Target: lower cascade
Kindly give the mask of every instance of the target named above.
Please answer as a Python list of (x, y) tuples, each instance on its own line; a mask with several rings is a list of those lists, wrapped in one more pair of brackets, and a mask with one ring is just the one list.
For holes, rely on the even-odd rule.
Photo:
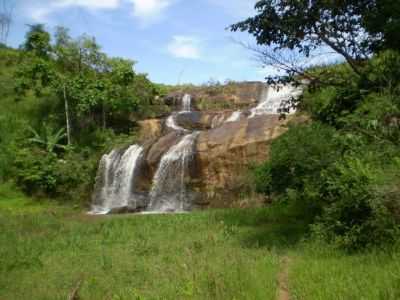
[(185, 136), (164, 155), (161, 160), (157, 171), (154, 177), (152, 189), (150, 193), (150, 202), (148, 210), (153, 211), (158, 211), (162, 212), (169, 211), (176, 212), (189, 210), (191, 205), (190, 197), (186, 188), (186, 176), (189, 171), (190, 163), (194, 158), (194, 147), (196, 138), (199, 133), (195, 132)]
[(124, 207), (132, 207), (136, 208), (138, 205), (139, 196), (135, 194), (135, 174), (138, 170), (139, 162), (142, 156), (143, 148), (137, 145), (131, 145), (126, 151), (114, 150), (109, 154), (104, 155), (100, 162), (96, 184), (91, 213), (94, 214), (107, 214), (113, 209)]

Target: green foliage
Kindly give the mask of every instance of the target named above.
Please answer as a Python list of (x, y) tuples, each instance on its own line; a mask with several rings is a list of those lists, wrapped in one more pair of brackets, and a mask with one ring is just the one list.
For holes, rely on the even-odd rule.
[[(53, 41), (43, 25), (32, 25), (26, 35), (26, 39), (20, 49), (0, 48), (0, 102), (4, 109), (0, 111), (0, 182), (14, 180), (22, 190), (36, 197), (50, 196), (72, 201), (89, 201), (91, 188), (100, 155), (115, 146), (135, 142), (136, 121), (149, 116), (153, 117), (165, 111), (165, 105), (156, 97), (165, 93), (163, 87), (153, 84), (145, 74), (138, 74), (134, 69), (135, 62), (127, 59), (108, 57), (93, 37), (85, 35), (73, 39), (66, 28), (56, 27)], [(70, 126), (71, 139), (66, 137), (67, 119)], [(72, 145), (65, 145), (70, 140)]]
[(66, 146), (59, 143), (66, 137), (65, 129), (61, 128), (60, 130), (56, 131), (51, 127), (45, 124), (42, 131), (42, 135), (30, 126), (28, 129), (33, 135), (33, 137), (29, 138), (29, 143), (36, 144), (44, 148), (47, 152), (52, 153), (57, 149), (55, 148), (65, 150)]
[(358, 158), (348, 157), (341, 161), (334, 164), (322, 174), (324, 184), (321, 188), (321, 196), (327, 204), (322, 214), (314, 227), (314, 232), (322, 234), (324, 238), (334, 242), (337, 246), (349, 249), (360, 249), (368, 246), (381, 244), (389, 242), (393, 243), (399, 235), (399, 229), (397, 225), (395, 216), (391, 214), (382, 196), (376, 189), (374, 185), (376, 173), (372, 166)]
[(29, 30), (26, 34), (25, 38), (25, 42), (22, 47), (24, 50), (35, 53), (39, 57), (48, 58), (49, 54), (51, 50), (50, 40), (51, 38), (49, 33), (45, 29), (43, 24), (37, 24), (33, 25), (29, 25)]
[(55, 172), (57, 161), (57, 157), (54, 153), (50, 153), (34, 148), (25, 148), (19, 150), (16, 155), (16, 159), (14, 164), (15, 168), (14, 172), (15, 174), (15, 179), (18, 185), (27, 193), (31, 195), (36, 194), (43, 195), (47, 194), (54, 195), (56, 190), (57, 180)]
[(335, 138), (336, 131), (328, 126), (317, 123), (309, 125), (302, 125), (291, 128), (288, 132), (272, 143), (271, 150), (270, 159), (261, 166), (255, 170), (257, 189), (268, 194), (285, 194), (288, 189), (298, 190), (303, 192), (312, 185), (317, 183), (320, 179), (322, 171), (339, 157), (341, 150)]
[(276, 200), (280, 199), (286, 201), (307, 220), (312, 224), (314, 236), (332, 243), (337, 247), (353, 250), (389, 243), (395, 243), (399, 236), (400, 212), (399, 190), (394, 188), (399, 182), (400, 170), (393, 166), (397, 160), (398, 147), (382, 137), (378, 140), (373, 135), (375, 128), (366, 129), (367, 133), (360, 129), (350, 131), (349, 128), (337, 130), (330, 126), (315, 122), (310, 125), (300, 125), (290, 128), (288, 132), (273, 142), (271, 147), (270, 160), (255, 169), (253, 173), (258, 191), (271, 197)]
[[(373, 54), (385, 49), (395, 49), (400, 50), (399, 40), (400, 24), (399, 18), (400, 12), (400, 4), (389, 1), (359, 0), (341, 1), (328, 1), (262, 0), (255, 3), (256, 15), (236, 24), (231, 25), (231, 31), (246, 31), (255, 37), (258, 44), (264, 46), (271, 47), (273, 54), (263, 53), (267, 58), (273, 57), (274, 63), (281, 65), (279, 57), (274, 57), (273, 52), (284, 50), (294, 50), (308, 58), (314, 50), (322, 46), (329, 47), (344, 58), (355, 74), (362, 75), (362, 64)], [(284, 64), (282, 68), (290, 78), (303, 73), (302, 69), (297, 66), (293, 69)]]
[(79, 153), (71, 151), (66, 152), (63, 156), (57, 156), (54, 152), (50, 152), (37, 148), (23, 148), (17, 151), (13, 172), (16, 182), (21, 189), (28, 194), (38, 197), (51, 196), (70, 202), (87, 201), (90, 199), (90, 190), (94, 179), (97, 166), (98, 156), (90, 157), (90, 152), (83, 152)]

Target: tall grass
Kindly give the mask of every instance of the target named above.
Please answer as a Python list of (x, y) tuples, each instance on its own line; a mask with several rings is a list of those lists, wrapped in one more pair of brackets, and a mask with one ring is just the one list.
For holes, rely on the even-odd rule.
[(296, 249), (296, 251), (291, 253), (293, 262), (290, 271), (290, 288), (292, 295), (292, 299), (329, 300), (340, 300), (355, 299), (376, 300), (380, 299), (391, 300), (400, 299), (400, 253), (397, 249), (375, 250), (363, 253), (350, 254), (335, 250), (325, 245), (310, 243)]
[(103, 217), (90, 217), (69, 207), (60, 207), (51, 202), (34, 202), (14, 190), (12, 186), (2, 185), (0, 191), (0, 299), (66, 299), (71, 292), (79, 286), (78, 293), (82, 299), (276, 299), (279, 274), (283, 257), (289, 257), (289, 290), (291, 299), (400, 299), (400, 252), (395, 249), (375, 251), (350, 255), (322, 244), (305, 240), (307, 228), (304, 221), (280, 207), (240, 210), (220, 210), (178, 215), (131, 215)]

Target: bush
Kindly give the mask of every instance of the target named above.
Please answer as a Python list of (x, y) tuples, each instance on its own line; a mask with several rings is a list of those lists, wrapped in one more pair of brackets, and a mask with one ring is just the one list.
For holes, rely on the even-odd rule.
[(261, 166), (255, 169), (256, 185), (258, 191), (274, 195), (280, 195), (284, 194), (290, 189), (302, 192), (310, 185), (319, 181), (321, 171), (334, 162), (340, 154), (340, 148), (335, 138), (336, 132), (333, 128), (318, 123), (314, 123), (310, 125), (300, 125), (292, 128), (285, 134), (272, 143), (270, 155), (270, 160), (266, 162)]
[(272, 197), (276, 201), (283, 201), (288, 203), (292, 209), (304, 219), (310, 221), (314, 235), (329, 241), (339, 247), (351, 250), (364, 248), (368, 246), (394, 242), (398, 235), (398, 220), (400, 220), (400, 203), (398, 190), (392, 188), (399, 184), (399, 168), (392, 167), (397, 160), (398, 147), (388, 142), (372, 143), (368, 137), (355, 131), (337, 130), (332, 127), (316, 122), (310, 125), (300, 125), (290, 128), (288, 132), (280, 137), (271, 144), (270, 160), (253, 170), (257, 191)]
[(383, 196), (376, 187), (376, 171), (367, 163), (357, 158), (349, 157), (337, 163), (322, 173), (323, 180), (324, 184), (321, 188), (321, 195), (326, 203), (322, 214), (314, 226), (314, 232), (319, 234), (329, 241), (333, 242), (337, 246), (351, 250), (355, 250), (388, 242), (394, 242), (398, 234), (398, 225), (395, 217), (389, 210), (386, 202)]
[(56, 190), (57, 181), (56, 174), (56, 170), (57, 156), (53, 153), (48, 153), (43, 150), (36, 148), (22, 148), (17, 152), (14, 167), (15, 178), (17, 183), (21, 188), (22, 190), (30, 195), (38, 194), (39, 195), (54, 195)]
[(53, 153), (49, 153), (37, 148), (23, 148), (17, 152), (17, 156), (14, 166), (14, 171), (16, 182), (21, 189), (28, 194), (39, 197), (49, 196), (64, 200), (76, 202), (89, 199), (97, 166), (97, 156), (86, 152), (76, 153), (70, 150), (60, 157)]

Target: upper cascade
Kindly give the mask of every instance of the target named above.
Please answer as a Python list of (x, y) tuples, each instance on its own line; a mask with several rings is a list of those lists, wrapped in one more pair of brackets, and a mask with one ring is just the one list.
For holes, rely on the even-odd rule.
[(185, 94), (182, 98), (182, 104), (181, 111), (177, 113), (176, 112), (171, 114), (166, 120), (166, 126), (176, 131), (187, 131), (187, 130), (177, 124), (176, 119), (177, 114), (181, 114), (191, 112), (191, 95), (187, 94)]
[[(304, 90), (300, 87), (296, 87), (290, 84), (285, 85), (270, 86), (265, 88), (260, 98), (259, 104), (254, 108), (250, 110), (250, 118), (260, 115), (271, 114), (279, 114), (279, 110), (284, 102), (292, 99), (298, 99), (301, 95)], [(293, 113), (296, 111), (292, 109), (289, 113)]]
[(190, 112), (191, 110), (191, 102), (192, 98), (191, 95), (187, 94), (185, 94), (182, 99), (182, 108), (181, 112)]

